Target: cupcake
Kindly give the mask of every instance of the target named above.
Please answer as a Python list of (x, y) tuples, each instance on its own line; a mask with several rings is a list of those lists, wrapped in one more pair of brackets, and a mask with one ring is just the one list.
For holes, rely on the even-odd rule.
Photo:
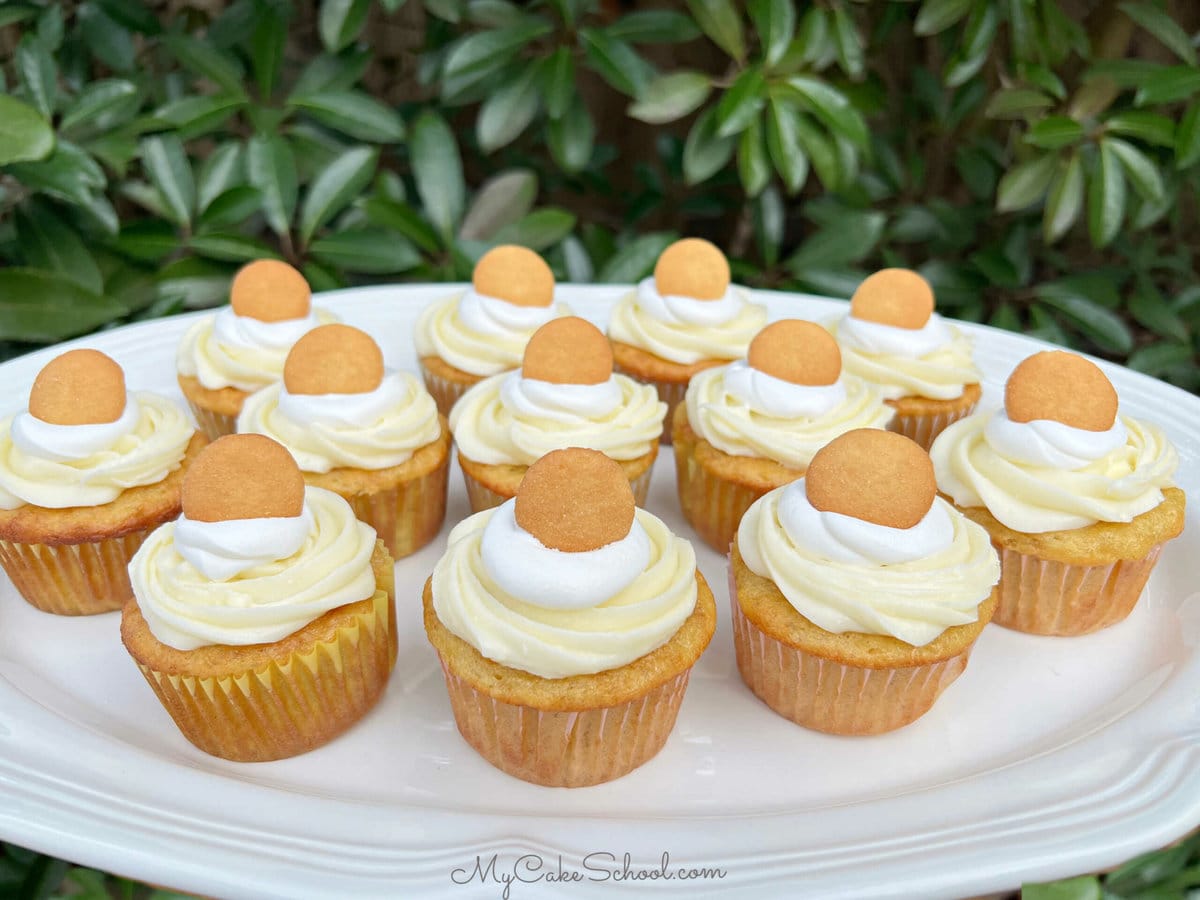
[(602, 332), (583, 318), (563, 317), (543, 325), (529, 340), (520, 370), (492, 377), (470, 388), (451, 412), (450, 423), (473, 512), (494, 507), (514, 496), (529, 466), (552, 450), (574, 447), (594, 449), (617, 461), (632, 487), (638, 506), (645, 502), (666, 410), (653, 388), (613, 372), (612, 352)]
[(64, 615), (84, 615), (120, 609), (132, 594), (125, 565), (152, 530), (179, 515), (183, 472), (208, 440), (193, 429), (181, 407), (153, 393), (127, 391), (123, 370), (114, 360), (94, 349), (69, 350), (44, 366), (33, 383), (26, 410), (0, 422), (0, 563), (21, 595), (39, 610)]
[(841, 347), (845, 370), (875, 385), (896, 413), (888, 429), (908, 436), (928, 450), (939, 433), (951, 423), (973, 412), (981, 396), (981, 374), (973, 362), (970, 338), (935, 312), (932, 287), (918, 273), (902, 268), (883, 269), (864, 280), (851, 299), (849, 314), (831, 327)]
[(634, 505), (631, 489), (618, 464), (597, 451), (574, 448), (552, 452), (531, 466), (515, 499), (465, 519), (451, 533), (448, 548), (426, 584), (423, 595), (425, 632), (440, 658), (456, 723), (464, 739), (488, 762), (512, 776), (547, 786), (577, 787), (613, 780), (643, 764), (661, 749), (673, 727), (692, 667), (712, 637), (715, 626), (715, 601), (696, 565), (692, 546), (671, 534), (662, 521)]
[(1000, 566), (986, 532), (936, 495), (933, 467), (925, 451), (907, 438), (887, 431), (862, 429), (839, 436), (815, 456), (805, 477), (767, 494), (746, 511), (731, 552), (731, 603), (738, 670), (747, 686), (776, 713), (807, 728), (844, 735), (878, 734), (905, 726), (923, 715), (966, 667), (973, 644), (993, 613)]
[(414, 328), (414, 342), (424, 380), (444, 416), (467, 389), (486, 378), (520, 367), (526, 343), (537, 329), (555, 317), (570, 314), (565, 304), (554, 303), (555, 279), (549, 267), (537, 253), (517, 245), (502, 245), (487, 251), (476, 264), (470, 289), (428, 305), (421, 313)]
[[(766, 307), (750, 302), (742, 290), (732, 287), (729, 265), (722, 251), (704, 239), (686, 238), (671, 245), (658, 257), (653, 276), (645, 279), (615, 305), (608, 328), (617, 371), (654, 386), (668, 407), (668, 422), (682, 401), (691, 378), (701, 371), (743, 357), (751, 339), (766, 324)], [(666, 433), (663, 441), (670, 443), (671, 433)]]
[(872, 387), (856, 377), (842, 373), (840, 352), (831, 335), (815, 323), (798, 320), (782, 320), (764, 328), (751, 342), (746, 359), (698, 373), (688, 388), (685, 402), (676, 409), (673, 426), (678, 494), (683, 513), (702, 538), (722, 555), (727, 552), (743, 513), (762, 495), (803, 475), (814, 454), (834, 437), (857, 428), (884, 428), (892, 413)]
[(129, 565), (134, 597), (123, 608), (120, 637), (144, 677), (185, 737), (204, 752), (235, 761), (263, 761), (294, 756), (327, 743), (363, 717), (382, 695), (397, 653), (392, 560), (370, 526), (357, 521), (349, 505), (335, 493), (306, 485), (288, 450), (262, 435), (234, 435), (219, 439), (202, 452), (184, 479), (182, 518), (159, 527), (144, 543)]
[(237, 422), (237, 432), (267, 435), (285, 446), (296, 460), (307, 484), (333, 491), (348, 501), (360, 520), (372, 526), (395, 559), (407, 556), (429, 543), (440, 530), (445, 514), (451, 438), (448, 425), (417, 376), (385, 368), (381, 349), (368, 334), (347, 325), (333, 324), (318, 327), (301, 338), (287, 355), (282, 379), (247, 398)]
[(334, 314), (312, 309), (310, 288), (301, 273), (284, 262), (266, 259), (248, 263), (234, 277), (230, 291), (230, 305), (211, 316), (201, 319), (185, 332), (177, 353), (177, 373), (179, 385), (201, 428), (212, 439), (235, 431), (237, 417), (247, 396), (280, 379), (288, 351), (299, 338), (320, 324), (337, 320)]
[(1062, 351), (1047, 351), (1030, 356), (1015, 368), (1007, 382), (1003, 409), (971, 416), (946, 428), (931, 450), (939, 487), (963, 513), (986, 529), (1001, 555), (1002, 573), (996, 623), (1021, 631), (1052, 635), (1077, 635), (1099, 630), (1123, 620), (1133, 609), (1165, 542), (1179, 535), (1184, 527), (1185, 495), (1172, 483), (1179, 455), (1158, 427), (1118, 414), (1118, 394), (1102, 371), (1087, 359)]

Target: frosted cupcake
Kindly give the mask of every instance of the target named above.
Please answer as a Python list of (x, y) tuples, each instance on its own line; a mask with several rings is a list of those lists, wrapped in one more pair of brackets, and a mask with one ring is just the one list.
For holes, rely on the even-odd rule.
[(449, 296), (424, 308), (414, 328), (414, 341), (423, 377), (442, 414), (446, 416), (466, 390), (483, 379), (520, 367), (526, 343), (537, 329), (555, 317), (570, 314), (565, 304), (554, 303), (555, 279), (549, 267), (537, 253), (517, 245), (502, 245), (487, 251), (475, 266), (471, 287), (463, 293)]
[(369, 335), (351, 326), (336, 324), (317, 327), (299, 340), (287, 356), (282, 380), (248, 397), (238, 420), (238, 432), (264, 434), (287, 447), (302, 471), (307, 484), (336, 492), (349, 502), (359, 519), (373, 527), (395, 559), (410, 555), (433, 539), (441, 528), (445, 513), (451, 438), (448, 425), (438, 413), (434, 402), (415, 375), (385, 368), (381, 349)]
[(660, 751), (675, 723), (691, 669), (711, 639), (715, 626), (715, 605), (689, 544), (673, 535), (658, 518), (635, 507), (628, 483), (617, 464), (597, 451), (574, 449), (552, 452), (531, 467), (515, 499), (466, 519), (452, 532), (447, 550), (423, 590), (425, 630), (441, 661), (457, 726), (464, 739), (488, 762), (510, 775), (542, 785), (576, 787), (613, 780), (640, 766)]
[(721, 554), (727, 552), (743, 513), (762, 495), (803, 475), (814, 454), (837, 435), (858, 428), (883, 428), (893, 414), (873, 388), (856, 377), (842, 373), (840, 352), (831, 335), (816, 323), (785, 319), (764, 328), (751, 342), (746, 359), (698, 373), (688, 388), (685, 403), (677, 408), (673, 424), (678, 493), (683, 513), (702, 538)]
[(938, 497), (929, 456), (908, 438), (884, 431), (862, 430), (841, 435), (818, 453), (804, 478), (766, 494), (745, 513), (731, 555), (731, 602), (738, 669), (744, 681), (772, 710), (804, 727), (837, 734), (862, 735), (891, 731), (918, 719), (965, 669), (973, 644), (995, 610), (999, 564), (986, 532)]
[(612, 351), (602, 332), (582, 318), (563, 317), (541, 327), (527, 343), (521, 370), (491, 377), (468, 390), (451, 412), (450, 421), (473, 512), (493, 507), (514, 496), (529, 466), (552, 450), (574, 447), (595, 449), (617, 461), (632, 487), (637, 504), (644, 505), (666, 410), (653, 388), (613, 373)]
[[(708, 241), (689, 237), (670, 245), (659, 258), (652, 277), (647, 278), (615, 305), (608, 327), (617, 371), (654, 386), (668, 407), (668, 423), (684, 397), (690, 379), (701, 371), (743, 357), (752, 338), (766, 324), (766, 307), (749, 301), (744, 291), (732, 286), (729, 265), (723, 253)], [(664, 434), (664, 441), (670, 443), (670, 432)]]
[(1185, 495), (1172, 483), (1179, 455), (1158, 427), (1118, 414), (1118, 394), (1100, 368), (1082, 357), (1060, 350), (1033, 354), (1014, 369), (1006, 384), (1004, 409), (972, 416), (945, 429), (931, 450), (940, 488), (968, 517), (985, 527), (1001, 555), (1003, 573), (995, 622), (1017, 630), (1041, 634), (1072, 635), (1088, 633), (1118, 623), (1133, 610), (1165, 542), (1179, 535), (1184, 527)]
[(842, 349), (845, 370), (875, 385), (896, 413), (888, 428), (910, 437), (927, 450), (945, 426), (973, 412), (981, 396), (981, 374), (973, 362), (970, 338), (935, 312), (932, 287), (918, 273), (905, 269), (894, 268), (878, 271), (863, 282), (852, 297), (849, 314), (831, 327)]
[(184, 470), (207, 441), (190, 424), (183, 410), (169, 400), (149, 392), (127, 392), (122, 367), (100, 351), (83, 349), (61, 354), (43, 368), (32, 385), (27, 410), (0, 421), (0, 563), (19, 592), (33, 607), (61, 615), (84, 615), (119, 609), (132, 594), (125, 565), (152, 529), (178, 515)]
[(214, 442), (199, 457), (184, 481), (182, 518), (159, 528), (147, 539), (129, 565), (134, 597), (123, 608), (120, 637), (144, 677), (186, 738), (206, 753), (237, 761), (263, 761), (298, 755), (330, 741), (363, 717), (381, 696), (397, 654), (392, 560), (370, 526), (357, 521), (348, 504), (336, 494), (306, 485), (288, 451), (260, 435), (233, 435)]
[(231, 285), (229, 306), (191, 326), (183, 337), (177, 353), (178, 383), (201, 428), (212, 439), (235, 431), (237, 417), (247, 396), (280, 379), (288, 351), (299, 338), (320, 324), (336, 321), (336, 315), (312, 309), (310, 288), (301, 273), (284, 262), (264, 259), (249, 263), (236, 274)]

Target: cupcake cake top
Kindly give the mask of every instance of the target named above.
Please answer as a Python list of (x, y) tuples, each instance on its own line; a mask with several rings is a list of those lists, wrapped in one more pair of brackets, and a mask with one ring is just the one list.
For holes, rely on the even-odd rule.
[(569, 384), (590, 385), (603, 383), (611, 377), (613, 369), (612, 347), (602, 332), (588, 321), (577, 317), (564, 317), (552, 321), (538, 329), (531, 338), (523, 354), (522, 377), (554, 384)]
[(916, 272), (901, 268), (888, 268), (876, 272), (865, 279), (856, 290), (850, 301), (850, 314), (857, 319), (910, 330), (918, 330), (925, 327), (934, 311), (934, 294), (928, 282)]
[(290, 518), (300, 516), (303, 510), (305, 486), (303, 477), (291, 454), (279, 443), (261, 435), (240, 434), (225, 436), (207, 446), (198, 456), (185, 475), (182, 492), (182, 509), (184, 517), (197, 522), (222, 522), (245, 519)]
[(517, 306), (528, 307), (551, 307), (553, 300), (555, 281), (552, 271), (540, 255), (529, 249), (518, 245), (500, 245), (486, 252), (479, 260), (474, 268), (472, 282), (475, 290), (482, 295), (502, 300)]
[(289, 264), (277, 260), (263, 259), (247, 263), (235, 274), (230, 290), (230, 305), (236, 315), (264, 322), (274, 322), (307, 317), (311, 310), (311, 289), (302, 274)]
[(119, 364), (102, 352), (90, 349), (78, 349), (64, 353), (50, 361), (37, 375), (30, 393), (28, 407), (29, 414), (42, 422), (61, 425), (103, 424), (117, 422), (126, 410), (127, 396), (124, 372)]
[(761, 330), (749, 344), (746, 363), (752, 368), (780, 380), (796, 385), (819, 386), (835, 384), (841, 374), (842, 365), (840, 352), (834, 339), (816, 323), (793, 319), (786, 319), (774, 323)]
[(1025, 423), (1037, 420), (1055, 421), (1074, 428), (1095, 432), (1106, 432), (1112, 428), (1116, 420), (1118, 408), (1118, 397), (1114, 387), (1098, 366), (1079, 355), (1063, 351), (1044, 351), (1025, 358), (1011, 373), (1005, 388), (1005, 412), (1012, 422)]
[(912, 440), (899, 434), (876, 429), (858, 429), (841, 435), (816, 453), (806, 473), (806, 493), (810, 502), (817, 510), (837, 513), (888, 528), (905, 529), (914, 527), (928, 514), (936, 497), (937, 489), (933, 465), (927, 453)]
[(287, 356), (283, 372), (283, 384), (292, 395), (362, 394), (377, 390), (384, 378), (385, 370), (382, 352), (373, 338), (365, 332), (351, 326), (340, 324), (330, 324), (313, 329), (296, 343)]
[(593, 551), (627, 537), (634, 522), (636, 505), (630, 485), (619, 465), (599, 451), (578, 448), (568, 448), (551, 452), (533, 464), (526, 473), (517, 491), (514, 510), (516, 523), (546, 547), (569, 553)]
[(730, 267), (724, 254), (709, 241), (699, 238), (684, 238), (668, 246), (659, 257), (654, 268), (654, 277), (657, 289), (661, 294), (692, 298), (698, 300), (719, 300), (725, 297), (731, 282)]

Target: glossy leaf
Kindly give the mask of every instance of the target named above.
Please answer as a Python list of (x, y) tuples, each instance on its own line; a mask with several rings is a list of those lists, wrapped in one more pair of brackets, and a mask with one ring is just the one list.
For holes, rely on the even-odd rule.
[(1134, 137), (1157, 146), (1174, 147), (1176, 134), (1175, 123), (1168, 117), (1155, 113), (1133, 110), (1128, 110), (1109, 117), (1104, 124), (1106, 132)]
[(328, 51), (336, 53), (355, 41), (365, 25), (370, 6), (370, 0), (321, 0), (318, 21), (318, 30), (322, 43)]
[(236, 57), (218, 50), (200, 39), (179, 34), (165, 36), (164, 41), (174, 58), (178, 59), (184, 66), (196, 74), (207, 79), (230, 94), (244, 96), (244, 71)]
[(24, 37), (16, 48), (15, 63), (20, 80), (30, 101), (43, 116), (48, 118), (53, 114), (57, 99), (57, 67), (50, 52), (32, 33)]
[(100, 270), (83, 240), (50, 205), (43, 202), (32, 202), (17, 210), (16, 223), (18, 242), (22, 256), (28, 265), (65, 275), (89, 291), (100, 293), (103, 289), (103, 280)]
[(240, 185), (231, 188), (214, 198), (197, 217), (197, 228), (208, 230), (240, 225), (260, 211), (262, 207), (262, 195), (257, 189), (248, 185)]
[(745, 58), (745, 39), (741, 16), (731, 0), (687, 0), (687, 4), (696, 22), (705, 34), (719, 47), (736, 60), (741, 61)]
[(817, 117), (832, 130), (843, 135), (857, 146), (865, 149), (870, 142), (866, 122), (842, 92), (822, 80), (807, 76), (793, 76), (785, 82), (790, 89), (796, 92), (810, 105)]
[(166, 104), (155, 111), (154, 116), (160, 122), (170, 126), (177, 131), (180, 138), (186, 140), (217, 129), (246, 104), (245, 96), (229, 95), (199, 95), (182, 97)]
[(778, 260), (781, 245), (783, 241), (786, 222), (786, 214), (783, 201), (775, 186), (769, 185), (759, 196), (753, 206), (753, 219), (755, 235), (760, 255), (768, 268), (774, 267)]
[(250, 38), (248, 47), (259, 95), (264, 98), (270, 98), (276, 86), (283, 61), (287, 37), (287, 20), (277, 7), (267, 4), (263, 4), (256, 24)]
[(190, 224), (195, 205), (195, 185), (189, 160), (179, 138), (172, 133), (143, 139), (140, 150), (143, 166), (150, 181), (158, 191), (171, 218), (177, 225), (186, 226)]
[(664, 249), (676, 240), (677, 235), (670, 232), (652, 232), (635, 238), (619, 248), (597, 273), (596, 280), (600, 283), (635, 283), (649, 274)]
[(496, 235), (496, 241), (519, 244), (540, 252), (544, 251), (563, 240), (575, 227), (576, 217), (567, 210), (556, 208), (542, 208), (529, 213), (516, 222), (500, 230)]
[(80, 33), (84, 42), (92, 54), (116, 73), (129, 73), (133, 71), (135, 54), (132, 37), (128, 30), (113, 20), (96, 5), (84, 2), (78, 9), (77, 18)]
[(1175, 143), (1176, 168), (1183, 169), (1190, 167), (1200, 160), (1200, 103), (1193, 103), (1186, 112), (1178, 127)]
[(711, 78), (700, 72), (680, 71), (657, 77), (648, 84), (637, 101), (629, 106), (627, 112), (632, 117), (651, 124), (660, 124), (677, 120), (691, 113), (702, 105), (711, 92)]
[(1078, 154), (1072, 154), (1068, 160), (1061, 165), (1050, 186), (1043, 217), (1043, 236), (1047, 243), (1053, 243), (1067, 233), (1078, 219), (1083, 207), (1084, 187), (1083, 166)]
[(246, 172), (249, 183), (261, 192), (263, 203), (263, 213), (270, 228), (278, 235), (287, 235), (294, 215), (298, 193), (298, 179), (294, 155), (287, 141), (278, 135), (256, 135), (246, 145)]
[(746, 5), (758, 35), (759, 42), (763, 49), (765, 64), (769, 69), (782, 59), (794, 37), (796, 25), (796, 8), (792, 0), (748, 0)]
[(197, 175), (197, 210), (202, 212), (220, 195), (244, 181), (245, 175), (244, 159), (241, 146), (235, 143), (228, 143), (219, 146), (203, 161)]
[(855, 80), (861, 78), (865, 70), (865, 61), (862, 43), (850, 12), (846, 4), (838, 4), (833, 10), (833, 33), (839, 64), (844, 72)]
[(795, 126), (797, 138), (819, 180), (826, 190), (837, 190), (842, 183), (844, 173), (836, 147), (829, 139), (808, 117), (801, 115), (796, 117)]
[(1022, 885), (1021, 900), (1101, 900), (1102, 894), (1098, 879), (1093, 876), (1084, 876), (1043, 884)]
[(975, 4), (968, 19), (964, 31), (962, 43), (951, 59), (945, 70), (943, 77), (947, 86), (957, 87), (966, 83), (977, 75), (989, 57), (1000, 20), (998, 5), (992, 1)]
[(725, 166), (732, 157), (736, 142), (734, 138), (722, 137), (717, 134), (715, 109), (709, 108), (697, 118), (689, 132), (685, 143), (682, 160), (684, 177), (688, 184), (696, 184), (710, 178)]
[(1054, 100), (1041, 92), (1025, 88), (1003, 89), (992, 95), (985, 109), (985, 115), (990, 118), (999, 119), (1013, 119), (1026, 118), (1054, 105)]
[(1063, 314), (1085, 335), (1105, 351), (1117, 353), (1127, 353), (1133, 348), (1133, 336), (1127, 324), (1119, 315), (1084, 296), (1076, 294), (1039, 289), (1035, 291), (1041, 302)]
[(873, 250), (882, 236), (887, 219), (883, 213), (844, 210), (803, 243), (798, 251), (787, 260), (787, 267), (798, 274), (806, 269), (816, 267), (837, 267), (862, 260)]
[(589, 66), (615, 89), (631, 97), (638, 98), (655, 74), (653, 69), (627, 42), (613, 38), (602, 29), (582, 29), (579, 34)]
[(480, 71), (496, 68), (534, 40), (549, 32), (550, 24), (542, 21), (532, 21), (510, 27), (479, 32), (471, 35), (458, 44), (445, 60), (443, 75), (447, 79), (468, 77)]
[(1077, 121), (1066, 116), (1056, 115), (1049, 116), (1034, 123), (1025, 137), (1025, 142), (1044, 149), (1055, 150), (1078, 142), (1083, 138), (1084, 132), (1082, 125)]
[(459, 230), (459, 238), (464, 240), (489, 241), (503, 228), (520, 220), (532, 209), (538, 192), (537, 176), (530, 169), (514, 169), (493, 176), (480, 187), (465, 215)]
[(13, 268), (0, 269), (0, 339), (50, 343), (86, 333), (126, 314), (128, 310), (115, 300), (88, 290), (64, 274), (40, 270)]
[(760, 119), (754, 119), (742, 133), (739, 140), (737, 158), (739, 177), (747, 197), (756, 198), (769, 183), (771, 170), (764, 142), (763, 131)]
[(547, 126), (547, 144), (555, 161), (565, 172), (574, 173), (582, 171), (592, 158), (595, 136), (595, 126), (590, 113), (583, 103), (574, 103), (561, 119), (550, 121)]
[(1174, 343), (1157, 343), (1135, 349), (1128, 359), (1127, 364), (1131, 369), (1156, 377), (1161, 377), (1176, 368), (1195, 368), (1194, 353), (1190, 345)]
[[(1129, 311), (1137, 322), (1150, 331), (1169, 340), (1185, 341), (1190, 339), (1188, 326), (1153, 285), (1148, 282), (1135, 291), (1129, 302)], [(1178, 854), (1180, 869), (1188, 856), (1186, 849)]]
[(1088, 198), (1089, 216), (1089, 231), (1093, 245), (1097, 247), (1106, 246), (1116, 236), (1124, 216), (1126, 196), (1124, 175), (1119, 156), (1112, 146), (1110, 139), (1101, 141), (1097, 169), (1091, 175)]
[(766, 84), (764, 74), (759, 66), (751, 66), (743, 71), (721, 98), (716, 107), (717, 134), (721, 137), (731, 137), (741, 133), (756, 118), (766, 102)]
[(1124, 168), (1128, 181), (1145, 200), (1152, 203), (1160, 201), (1165, 193), (1161, 176), (1154, 162), (1134, 146), (1123, 140), (1109, 137), (1101, 143), (1115, 154)]
[(562, 118), (576, 94), (575, 85), (575, 63), (569, 47), (560, 47), (544, 61), (541, 71), (541, 92), (547, 115), (554, 119)]
[(264, 258), (279, 258), (277, 253), (261, 241), (236, 233), (210, 233), (193, 235), (188, 242), (188, 246), (199, 256), (214, 260), (230, 262), (246, 262)]
[(374, 175), (379, 155), (378, 148), (362, 146), (348, 149), (320, 172), (309, 187), (300, 211), (299, 228), (301, 243), (306, 245), (318, 229), (340, 212), (368, 185)]
[(54, 133), (45, 119), (36, 110), (17, 99), (0, 93), (0, 165), (43, 159), (50, 155), (55, 145)]
[(634, 43), (680, 43), (693, 40), (701, 34), (700, 29), (691, 17), (681, 12), (665, 9), (648, 9), (634, 11), (623, 16), (606, 28), (610, 37)]
[(972, 6), (973, 0), (923, 0), (914, 25), (914, 30), (917, 35), (924, 36), (935, 34), (948, 28), (966, 16)]
[(497, 88), (483, 103), (476, 119), (476, 137), (483, 153), (490, 153), (512, 142), (527, 128), (537, 114), (540, 103), (538, 87), (538, 66), (530, 64), (517, 76)]
[(311, 245), (310, 251), (317, 260), (335, 267), (352, 272), (385, 275), (403, 272), (420, 264), (421, 256), (413, 245), (398, 234), (379, 228), (366, 228), (340, 232), (320, 238)]
[(411, 207), (401, 201), (378, 195), (366, 198), (363, 209), (372, 224), (383, 226), (399, 233), (428, 253), (436, 253), (440, 247), (437, 232)]
[(162, 28), (157, 15), (141, 0), (93, 0), (111, 18), (127, 28), (144, 34), (153, 35), (161, 32)]
[(1192, 66), (1174, 66), (1165, 68), (1150, 75), (1140, 82), (1140, 86), (1135, 97), (1135, 105), (1140, 106), (1152, 106), (1166, 104), (1189, 98), (1200, 91), (1200, 69)]
[(1152, 2), (1141, 1), (1119, 3), (1119, 8), (1140, 26), (1151, 34), (1186, 63), (1192, 66), (1197, 65), (1197, 53), (1188, 34), (1170, 14)]
[(319, 122), (358, 140), (380, 143), (395, 143), (403, 140), (405, 133), (404, 123), (396, 111), (363, 92), (350, 90), (326, 90), (289, 98), (288, 104), (303, 111)]
[(442, 118), (431, 110), (427, 110), (418, 117), (412, 128), (409, 146), (416, 185), (425, 210), (431, 221), (444, 237), (449, 237), (463, 211), (465, 190), (461, 158), (452, 131)]
[(1058, 157), (1053, 154), (1044, 154), (1011, 169), (1002, 177), (997, 187), (996, 210), (1001, 213), (1010, 212), (1028, 207), (1042, 199), (1055, 172)]
[(771, 99), (766, 114), (765, 138), (769, 155), (789, 194), (794, 194), (806, 183), (808, 171), (808, 158), (801, 146), (796, 125), (798, 116), (794, 108), (776, 99)]

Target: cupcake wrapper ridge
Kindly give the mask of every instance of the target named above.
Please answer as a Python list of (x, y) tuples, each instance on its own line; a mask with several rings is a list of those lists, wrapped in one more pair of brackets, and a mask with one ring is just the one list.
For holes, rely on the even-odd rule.
[(767, 492), (716, 477), (695, 460), (690, 447), (675, 445), (677, 494), (685, 517), (705, 543), (722, 555), (728, 553), (742, 518), (751, 505)]
[(939, 434), (950, 425), (972, 413), (979, 404), (972, 404), (964, 408), (933, 415), (902, 415), (897, 412), (887, 426), (887, 430), (901, 434), (911, 439), (928, 451)]
[(442, 464), (425, 475), (390, 489), (367, 494), (342, 495), (350, 504), (357, 518), (373, 527), (394, 560), (406, 557), (425, 546), (437, 536), (444, 522), (447, 500), (449, 457), (448, 453)]
[(206, 435), (210, 441), (214, 441), (223, 436), (235, 434), (237, 430), (237, 416), (222, 415), (202, 407), (189, 399), (188, 405), (196, 421), (200, 431)]
[(651, 380), (614, 364), (614, 372), (628, 376), (641, 383), (655, 387), (661, 402), (666, 403), (668, 408), (664, 420), (665, 426), (660, 437), (660, 443), (666, 445), (672, 445), (671, 425), (676, 407), (685, 400), (688, 382), (671, 382)]
[(473, 384), (463, 384), (452, 381), (441, 376), (427, 368), (423, 363), (419, 363), (422, 376), (428, 392), (433, 396), (440, 414), (448, 417), (453, 406)]

